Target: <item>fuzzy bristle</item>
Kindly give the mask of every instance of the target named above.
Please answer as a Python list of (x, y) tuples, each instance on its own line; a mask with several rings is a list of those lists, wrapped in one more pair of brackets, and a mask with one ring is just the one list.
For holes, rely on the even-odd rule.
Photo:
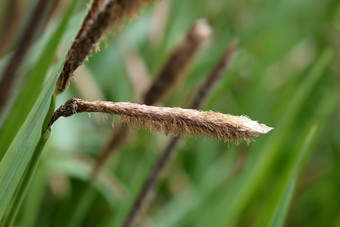
[(192, 109), (187, 109), (164, 107), (157, 107), (125, 102), (111, 102), (103, 101), (89, 102), (78, 99), (70, 99), (54, 113), (50, 126), (61, 116), (67, 117), (80, 112), (100, 112), (120, 115), (125, 123), (130, 126), (139, 126), (149, 130), (166, 134), (179, 135), (179, 134), (186, 135), (208, 137), (214, 138), (225, 141), (238, 143), (242, 141), (250, 142), (251, 138), (256, 137), (261, 134), (265, 134), (273, 129), (265, 125), (257, 123), (244, 116), (236, 116), (210, 111), (200, 111)]
[(70, 79), (74, 72), (84, 61), (88, 56), (97, 46), (102, 37), (111, 30), (119, 30), (124, 24), (126, 18), (130, 18), (135, 16), (145, 4), (152, 2), (154, 0), (129, 0), (125, 1), (113, 0), (108, 0), (105, 5), (105, 0), (95, 0), (93, 3), (87, 15), (84, 20), (82, 25), (68, 53), (63, 67), (56, 84), (55, 94), (60, 94), (67, 88)]
[(263, 124), (260, 124), (255, 121), (253, 121), (246, 117), (229, 115), (210, 111), (208, 112), (189, 110), (191, 117), (187, 115), (183, 115), (183, 117), (177, 116), (176, 111), (180, 116), (183, 109), (177, 108), (172, 108), (174, 111), (173, 116), (164, 118), (160, 117), (156, 118), (149, 116), (142, 117), (128, 116), (123, 115), (121, 116), (123, 123), (131, 127), (138, 127), (143, 128), (151, 132), (159, 132), (168, 135), (187, 135), (195, 137), (202, 137), (217, 138), (218, 140), (222, 140), (226, 142), (232, 142), (237, 144), (243, 141), (250, 142), (253, 137), (256, 137), (261, 134), (265, 134), (273, 129)]

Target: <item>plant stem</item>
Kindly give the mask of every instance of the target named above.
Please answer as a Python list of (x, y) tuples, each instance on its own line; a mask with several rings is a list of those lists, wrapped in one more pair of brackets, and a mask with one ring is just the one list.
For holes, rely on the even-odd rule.
[(171, 139), (167, 146), (158, 158), (152, 170), (145, 181), (135, 201), (134, 202), (132, 209), (131, 209), (127, 218), (125, 221), (123, 226), (126, 227), (132, 226), (133, 223), (137, 215), (142, 208), (148, 206), (145, 203), (150, 200), (148, 200), (150, 193), (154, 188), (155, 187), (160, 174), (165, 167), (168, 162), (174, 154), (177, 145), (180, 140), (180, 135), (177, 135)]

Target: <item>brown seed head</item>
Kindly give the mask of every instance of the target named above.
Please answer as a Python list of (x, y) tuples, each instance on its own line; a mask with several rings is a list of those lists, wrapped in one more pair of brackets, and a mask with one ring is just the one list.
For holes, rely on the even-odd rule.
[(139, 126), (152, 131), (175, 135), (179, 134), (197, 136), (216, 138), (222, 140), (230, 142), (237, 142), (245, 141), (249, 142), (251, 138), (256, 137), (261, 134), (265, 134), (273, 129), (265, 125), (257, 123), (244, 116), (236, 116), (210, 111), (206, 112), (192, 109), (187, 109), (150, 106), (125, 102), (109, 102), (103, 101), (89, 102), (78, 99), (70, 99), (56, 111), (49, 125), (50, 126), (61, 116), (67, 117), (80, 112), (100, 112), (120, 115), (123, 121), (130, 126)]
[(70, 78), (75, 70), (80, 66), (92, 51), (97, 47), (100, 40), (109, 30), (114, 29), (118, 30), (123, 25), (126, 18), (135, 17), (140, 10), (142, 6), (153, 1), (154, 0), (109, 0), (102, 8), (101, 6), (103, 2), (99, 1), (91, 6), (96, 9), (90, 9), (89, 13), (86, 17), (84, 22), (73, 43), (68, 53), (63, 67), (57, 81), (55, 93), (58, 94), (64, 91), (68, 86)]

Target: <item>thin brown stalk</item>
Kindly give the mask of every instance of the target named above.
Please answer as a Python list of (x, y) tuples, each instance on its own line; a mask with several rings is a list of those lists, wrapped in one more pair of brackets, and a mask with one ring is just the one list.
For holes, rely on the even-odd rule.
[(19, 4), (19, 0), (13, 0), (8, 2), (5, 10), (3, 10), (4, 12), (4, 17), (0, 19), (2, 19), (2, 23), (0, 29), (0, 57), (7, 51), (14, 34), (17, 29), (21, 16)]
[(131, 136), (132, 132), (127, 125), (123, 122), (119, 122), (112, 132), (109, 140), (105, 145), (96, 160), (96, 162), (92, 171), (92, 178), (95, 179), (96, 177), (110, 157), (119, 147), (127, 141), (128, 141)]
[(92, 177), (95, 178), (96, 176), (103, 167), (111, 155), (123, 144), (129, 139), (131, 135), (131, 131), (123, 122), (119, 122), (118, 124), (113, 130), (110, 136), (109, 140), (105, 145), (98, 157), (95, 165), (93, 170)]
[(132, 226), (136, 219), (138, 214), (143, 210), (145, 212), (148, 206), (148, 204), (151, 200), (151, 193), (153, 190), (162, 171), (171, 158), (177, 145), (181, 138), (179, 134), (171, 139), (169, 143), (158, 158), (151, 172), (150, 172), (141, 189), (126, 219), (123, 226), (128, 227)]
[[(109, 0), (100, 12), (97, 12), (97, 8), (92, 15), (92, 8), (87, 16), (91, 18), (89, 20), (85, 19), (83, 24), (67, 55), (64, 65), (57, 81), (55, 93), (58, 94), (62, 92), (67, 88), (70, 79), (74, 72), (84, 61), (88, 56), (97, 46), (101, 38), (111, 29), (118, 29), (122, 26), (126, 18), (130, 18), (134, 17), (144, 5), (153, 1), (154, 0), (127, 0), (123, 1), (119, 0)], [(94, 15), (96, 19), (91, 19)]]
[[(211, 29), (205, 20), (201, 19), (196, 21), (192, 27), (189, 30), (185, 38), (176, 46), (163, 66), (160, 70), (155, 79), (147, 91), (142, 99), (142, 103), (149, 105), (151, 105), (158, 101), (165, 95), (171, 91), (179, 81), (183, 80), (199, 51), (208, 41), (211, 35)], [(98, 157), (96, 167), (94, 170), (94, 176), (104, 164), (110, 155), (112, 155), (115, 150), (129, 138), (129, 129), (121, 123), (114, 130), (109, 140)]]
[(35, 34), (39, 26), (41, 20), (48, 5), (49, 1), (47, 0), (39, 0), (26, 27), (16, 49), (15, 50), (3, 72), (3, 74), (0, 83), (0, 115), (6, 105), (6, 104), (12, 89), (17, 76), (17, 73), (28, 51), (28, 50), (32, 43)]
[(198, 91), (195, 97), (191, 106), (192, 109), (199, 109), (204, 102), (206, 98), (211, 91), (214, 87), (214, 86), (220, 79), (226, 71), (231, 59), (237, 45), (237, 40), (233, 40), (227, 49), (218, 63), (202, 85)]
[[(181, 138), (179, 134), (178, 136), (172, 138), (168, 144), (158, 158), (153, 168), (144, 183), (133, 205), (125, 222), (124, 227), (132, 226), (138, 214), (147, 209), (148, 205), (151, 201), (151, 193), (156, 185), (160, 175), (165, 168), (168, 162), (170, 161), (176, 150), (176, 147), (179, 142)], [(191, 108), (196, 109), (200, 108), (204, 101), (215, 85), (225, 72), (229, 64), (237, 44), (234, 40), (229, 46), (225, 52), (221, 59), (212, 71), (200, 88), (197, 93), (192, 103)]]
[(191, 109), (187, 109), (164, 107), (149, 106), (145, 105), (125, 102), (116, 102), (100, 101), (90, 102), (79, 99), (70, 99), (56, 110), (50, 122), (49, 129), (60, 116), (69, 117), (76, 113), (87, 112), (99, 112), (119, 115), (126, 124), (130, 126), (139, 126), (149, 130), (163, 133), (167, 135), (171, 134), (176, 135), (181, 134), (195, 136), (209, 137), (230, 142), (237, 142), (245, 141), (249, 142), (251, 138), (256, 137), (261, 134), (265, 134), (272, 129), (264, 124), (260, 124), (244, 116), (236, 116), (210, 111), (200, 111)]

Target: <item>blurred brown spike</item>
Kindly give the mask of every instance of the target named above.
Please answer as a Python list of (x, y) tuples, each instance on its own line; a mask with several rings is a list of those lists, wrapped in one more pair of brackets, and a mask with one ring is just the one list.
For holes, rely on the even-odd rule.
[[(64, 65), (60, 74), (56, 85), (55, 94), (58, 94), (64, 91), (68, 86), (70, 78), (76, 69), (81, 65), (91, 52), (93, 50), (97, 47), (99, 41), (109, 30), (115, 28), (117, 31), (124, 23), (126, 17), (130, 18), (135, 17), (144, 5), (153, 1), (154, 0), (127, 0), (123, 1), (119, 0), (109, 0), (98, 13), (98, 9), (103, 1), (97, 1), (91, 6), (95, 9), (90, 9), (89, 13), (86, 17), (82, 26), (67, 55)], [(93, 15), (96, 18), (92, 19)]]
[(75, 40), (77, 40), (85, 33), (86, 29), (90, 27), (94, 22), (98, 14), (103, 6), (105, 2), (105, 0), (93, 0), (93, 1), (89, 9), (87, 14), (82, 23), (81, 27), (76, 36)]
[(150, 105), (154, 103), (158, 100), (164, 95), (180, 81), (186, 73), (199, 50), (206, 42), (210, 38), (211, 34), (211, 29), (205, 20), (202, 19), (197, 21), (192, 27), (183, 41), (177, 45), (160, 71), (157, 76), (155, 80), (149, 89), (145, 94), (143, 103)]
[(17, 73), (31, 45), (35, 34), (38, 28), (45, 11), (46, 11), (49, 1), (47, 0), (39, 0), (32, 13), (32, 17), (30, 19), (16, 48), (13, 54), (9, 60), (3, 72), (3, 75), (0, 82), (0, 114), (1, 114), (6, 104), (14, 85), (17, 75)]

